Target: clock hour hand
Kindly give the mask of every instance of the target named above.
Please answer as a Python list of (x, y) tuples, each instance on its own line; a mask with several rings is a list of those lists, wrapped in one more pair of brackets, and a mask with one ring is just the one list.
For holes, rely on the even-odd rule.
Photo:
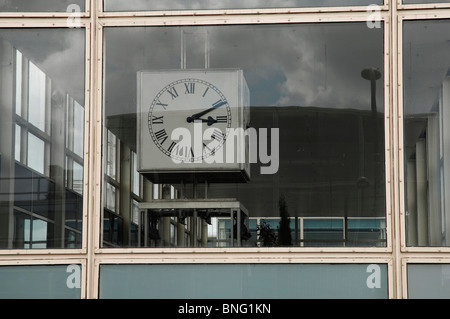
[[(203, 123), (207, 123), (208, 126), (211, 126), (213, 124), (218, 123), (218, 121), (214, 119), (210, 116), (206, 119), (202, 118), (198, 118), (194, 120), (197, 121), (201, 121)], [(191, 121), (187, 120), (189, 121), (187, 122), (193, 122)]]
[(217, 123), (218, 121), (214, 119), (210, 116), (206, 119), (200, 118), (198, 119), (203, 121), (201, 122), (206, 122), (208, 126), (212, 126), (210, 125)]
[(187, 122), (191, 123), (192, 122), (198, 119), (202, 116), (208, 113), (225, 104), (227, 104), (227, 102), (220, 100), (218, 102), (214, 103), (212, 107), (208, 109), (198, 113), (191, 115), (193, 116), (187, 117)]

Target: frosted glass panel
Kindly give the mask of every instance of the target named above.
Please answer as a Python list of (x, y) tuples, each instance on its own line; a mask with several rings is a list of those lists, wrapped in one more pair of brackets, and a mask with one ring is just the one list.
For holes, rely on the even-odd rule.
[(77, 299), (81, 298), (81, 267), (78, 265), (62, 265), (50, 266), (40, 265), (38, 266), (0, 266), (0, 299)]
[(235, 299), (245, 298), (252, 299), (264, 298), (269, 299), (324, 298), (387, 298), (388, 291), (387, 282), (387, 265), (345, 264), (334, 265), (324, 264), (225, 264), (210, 265), (204, 264), (196, 265), (100, 265), (100, 277), (99, 294), (100, 298), (144, 298), (157, 299), (161, 298), (174, 299), (220, 299), (224, 298)]
[(408, 271), (408, 298), (413, 299), (446, 299), (450, 298), (450, 264), (409, 264), (407, 269)]

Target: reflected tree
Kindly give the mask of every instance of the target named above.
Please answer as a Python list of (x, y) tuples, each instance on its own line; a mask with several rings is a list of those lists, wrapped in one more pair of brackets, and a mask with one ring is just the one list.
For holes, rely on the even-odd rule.
[(281, 195), (279, 199), (279, 211), (280, 215), (279, 230), (279, 235), (278, 240), (279, 246), (291, 246), (292, 244), (291, 232), (289, 215), (286, 202), (284, 195)]

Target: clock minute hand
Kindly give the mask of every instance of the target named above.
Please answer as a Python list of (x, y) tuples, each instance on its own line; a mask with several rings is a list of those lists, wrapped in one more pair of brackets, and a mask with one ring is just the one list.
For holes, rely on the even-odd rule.
[(187, 118), (187, 122), (192, 122), (196, 120), (202, 116), (208, 113), (225, 104), (227, 104), (227, 102), (221, 100), (215, 103), (214, 103), (212, 107), (208, 109), (198, 113), (194, 114), (191, 116)]

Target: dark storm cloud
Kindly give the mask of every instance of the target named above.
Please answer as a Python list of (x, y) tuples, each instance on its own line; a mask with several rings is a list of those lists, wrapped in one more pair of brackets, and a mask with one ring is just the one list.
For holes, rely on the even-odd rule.
[[(251, 104), (261, 106), (308, 106), (342, 108), (370, 109), (370, 83), (361, 77), (361, 72), (364, 68), (371, 67), (379, 68), (383, 73), (383, 29), (369, 29), (365, 23), (332, 23), (326, 24), (235, 26), (215, 26), (204, 28), (164, 28), (113, 28), (105, 30), (106, 103), (109, 114), (132, 113), (136, 104), (136, 90), (132, 86), (136, 81), (136, 72), (141, 70), (172, 69), (179, 69), (181, 56), (181, 32), (199, 33), (208, 32), (210, 68), (236, 68), (243, 69), (251, 92)], [(205, 49), (201, 45), (187, 53), (187, 57), (199, 55), (203, 57)], [(378, 80), (378, 104), (383, 105), (383, 80)]]
[(83, 29), (4, 29), (0, 31), (0, 38), (3, 38), (13, 46), (23, 53), (23, 55), (34, 63), (53, 81), (53, 85), (58, 87), (69, 94), (84, 106), (85, 74), (85, 34)]

